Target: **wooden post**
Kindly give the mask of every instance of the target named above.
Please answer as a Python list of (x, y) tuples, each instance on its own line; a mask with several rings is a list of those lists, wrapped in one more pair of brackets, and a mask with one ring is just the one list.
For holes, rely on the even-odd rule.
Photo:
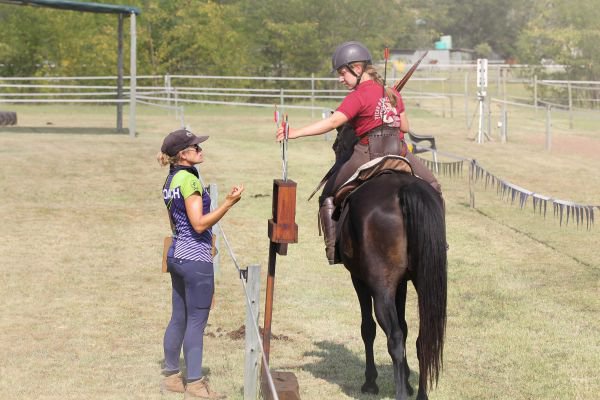
[[(287, 245), (290, 243), (296, 243), (298, 239), (298, 227), (295, 221), (296, 197), (296, 182), (289, 180), (282, 180), (276, 179), (273, 183), (273, 218), (268, 221), (268, 235), (270, 239), (268, 269), (266, 291), (265, 310), (263, 336), (263, 346), (265, 358), (268, 364), (270, 357), (270, 345), (274, 290), (276, 266), (276, 254), (287, 255)], [(279, 393), (278, 385), (278, 381), (274, 380), (276, 389)], [(263, 373), (266, 373), (266, 364), (263, 367)]]
[(258, 334), (253, 327), (258, 325), (260, 287), (260, 265), (250, 265), (247, 270), (247, 282), (246, 286), (250, 304), (246, 307), (245, 340), (245, 362), (244, 385), (244, 400), (256, 400), (257, 394), (258, 367), (259, 363), (260, 353)]
[(263, 345), (266, 358), (269, 362), (271, 329), (276, 261), (276, 254), (287, 255), (287, 243), (297, 243), (298, 227), (295, 222), (296, 192), (296, 183), (290, 180), (285, 181), (277, 179), (273, 183), (273, 218), (268, 221), (268, 234), (270, 242), (266, 294), (263, 339)]

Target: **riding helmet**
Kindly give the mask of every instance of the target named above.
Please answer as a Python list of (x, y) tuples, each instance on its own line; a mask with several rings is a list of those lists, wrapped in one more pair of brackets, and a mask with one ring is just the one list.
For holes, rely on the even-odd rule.
[(369, 51), (362, 43), (355, 41), (349, 41), (343, 43), (336, 48), (332, 56), (332, 72), (336, 71), (340, 68), (355, 62), (366, 62), (367, 64), (371, 64), (371, 55)]

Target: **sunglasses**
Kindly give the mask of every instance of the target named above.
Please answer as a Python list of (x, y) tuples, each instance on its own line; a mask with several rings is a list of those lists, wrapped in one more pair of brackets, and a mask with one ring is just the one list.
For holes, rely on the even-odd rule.
[(202, 147), (201, 147), (197, 144), (195, 144), (190, 146), (186, 149), (182, 151), (185, 151), (190, 150), (194, 150), (198, 153), (202, 151)]

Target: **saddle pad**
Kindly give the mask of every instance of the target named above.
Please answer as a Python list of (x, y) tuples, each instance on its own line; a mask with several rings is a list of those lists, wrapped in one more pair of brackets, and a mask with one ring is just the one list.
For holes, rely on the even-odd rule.
[(334, 204), (337, 206), (341, 205), (346, 196), (364, 182), (386, 171), (399, 171), (415, 175), (409, 161), (405, 157), (394, 155), (387, 155), (382, 157), (376, 158), (366, 163), (359, 167), (355, 174), (346, 181), (336, 192), (334, 198)]

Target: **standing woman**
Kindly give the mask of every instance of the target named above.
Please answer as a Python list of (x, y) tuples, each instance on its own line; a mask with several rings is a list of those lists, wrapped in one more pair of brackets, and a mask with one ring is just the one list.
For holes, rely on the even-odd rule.
[[(170, 133), (165, 137), (158, 158), (159, 164), (171, 166), (162, 191), (173, 232), (173, 241), (167, 253), (167, 264), (172, 284), (172, 315), (164, 336), (164, 351), (165, 363), (160, 391), (185, 392), (185, 398), (219, 399), (224, 397), (209, 389), (206, 377), (202, 377), (203, 335), (207, 323), (214, 290), (214, 279), (212, 249), (212, 228), (241, 197), (244, 188), (241, 184), (232, 188), (222, 205), (210, 212), (211, 201), (207, 191), (201, 184), (195, 165), (203, 162), (203, 153), (199, 143), (206, 141), (209, 136), (197, 136), (184, 128)], [(185, 361), (187, 375), (185, 381), (179, 370), (179, 359), (182, 347)]]
[[(383, 80), (372, 64), (371, 54), (361, 42), (351, 41), (342, 44), (336, 48), (332, 57), (332, 69), (337, 72), (340, 82), (350, 90), (338, 108), (327, 118), (298, 129), (290, 128), (288, 134), (291, 139), (306, 136), (320, 135), (348, 123), (354, 130), (358, 140), (351, 156), (328, 181), (319, 200), (319, 213), (325, 240), (327, 258), (330, 264), (339, 262), (335, 256), (335, 221), (331, 219), (334, 208), (333, 197), (337, 189), (350, 178), (360, 166), (374, 158), (389, 154), (401, 155), (408, 158), (415, 174), (428, 182), (441, 194), (441, 187), (431, 172), (415, 157), (407, 149), (404, 139), (404, 132), (408, 132), (409, 127), (402, 98), (394, 88), (383, 87)], [(284, 139), (284, 129), (279, 127), (276, 140), (280, 141)]]

